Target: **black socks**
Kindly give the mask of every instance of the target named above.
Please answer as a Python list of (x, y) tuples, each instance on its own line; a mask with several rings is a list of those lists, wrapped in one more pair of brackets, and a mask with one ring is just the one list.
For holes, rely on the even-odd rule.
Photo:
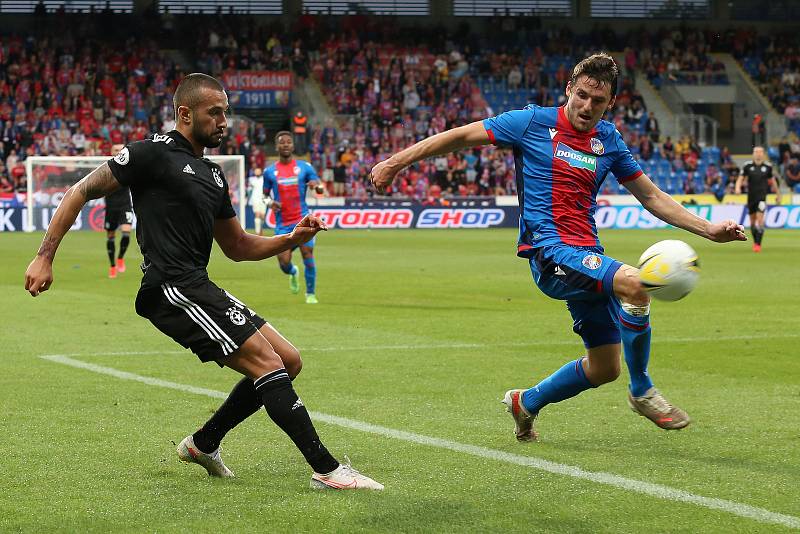
[(130, 232), (122, 232), (122, 235), (120, 243), (120, 249), (118, 258), (123, 259), (128, 247), (130, 240)]
[(227, 399), (205, 424), (198, 431), (193, 434), (194, 443), (200, 451), (208, 454), (214, 452), (219, 446), (221, 441), (228, 432), (260, 409), (263, 405), (260, 396), (257, 394), (252, 379), (244, 378), (236, 384)]
[(107, 250), (110, 263), (110, 266), (115, 267), (115, 238), (107, 238)]
[(285, 369), (281, 368), (266, 374), (254, 381), (255, 390), (260, 397), (269, 416), (292, 440), (315, 472), (323, 474), (329, 473), (337, 468), (340, 464), (332, 456), (321, 442), (305, 407), (293, 388), (291, 381)]

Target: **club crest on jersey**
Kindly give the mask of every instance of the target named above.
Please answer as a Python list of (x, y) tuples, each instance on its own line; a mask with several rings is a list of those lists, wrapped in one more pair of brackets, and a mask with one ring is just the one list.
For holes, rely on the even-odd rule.
[(219, 170), (215, 168), (212, 168), (212, 174), (214, 179), (216, 183), (219, 187), (223, 187), (223, 182)]
[(296, 177), (297, 176), (300, 174), (300, 168), (299, 166), (295, 166), (293, 169), (293, 173)]
[(586, 169), (595, 172), (596, 170), (596, 156), (586, 154), (571, 148), (563, 143), (559, 142), (556, 148), (555, 157), (567, 163), (572, 167), (582, 169)]
[(604, 155), (604, 146), (600, 140), (596, 138), (591, 138), (590, 141), (591, 148), (594, 153), (598, 155)]
[(585, 267), (589, 269), (594, 270), (598, 269), (602, 264), (602, 258), (598, 256), (593, 254), (589, 254), (582, 259), (582, 263)]
[(115, 162), (124, 167), (130, 160), (130, 155), (128, 147), (123, 147), (114, 158)]
[(246, 319), (244, 315), (240, 310), (235, 307), (230, 307), (226, 313), (227, 316), (234, 325), (240, 326), (244, 325)]

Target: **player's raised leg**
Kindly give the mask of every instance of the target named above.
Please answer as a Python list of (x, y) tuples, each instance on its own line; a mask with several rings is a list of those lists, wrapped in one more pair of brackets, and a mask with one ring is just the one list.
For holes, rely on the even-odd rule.
[(316, 271), (315, 260), (313, 254), (313, 246), (305, 245), (300, 245), (300, 250), (303, 258), (304, 268), (304, 274), (306, 285), (306, 303), (311, 304), (317, 304), (318, 302), (315, 294), (316, 280)]
[(662, 429), (681, 429), (690, 423), (690, 417), (681, 409), (671, 405), (654, 386), (648, 372), (651, 338), (650, 315), (650, 299), (640, 283), (637, 269), (628, 265), (623, 265), (614, 276), (614, 290), (617, 297), (610, 299), (609, 310), (618, 324), (624, 348), (625, 359), (630, 377), (628, 403), (632, 410), (649, 419)]
[(298, 277), (299, 271), (297, 267), (293, 265), (291, 260), (292, 256), (292, 250), (288, 250), (281, 253), (277, 256), (280, 269), (283, 273), (288, 275), (290, 284), (289, 283), (290, 290), (293, 294), (297, 294), (299, 291), (299, 281)]

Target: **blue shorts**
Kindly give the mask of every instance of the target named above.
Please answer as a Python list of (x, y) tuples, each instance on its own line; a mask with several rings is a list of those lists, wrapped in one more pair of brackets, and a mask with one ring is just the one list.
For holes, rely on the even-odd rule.
[(530, 262), (531, 271), (535, 282), (541, 291), (552, 298), (565, 301), (574, 321), (573, 328), (574, 332), (582, 337), (585, 347), (590, 348), (602, 345), (619, 343), (621, 338), (618, 325), (619, 309), (619, 302), (613, 291), (613, 278), (622, 263), (603, 254), (603, 249), (599, 247), (577, 247), (566, 245), (552, 245), (534, 249)]
[[(275, 235), (282, 235), (291, 233), (295, 229), (296, 223), (295, 224), (283, 226), (276, 226), (275, 231)], [(310, 248), (313, 248), (315, 244), (315, 238), (312, 239), (303, 245)], [(291, 249), (294, 250), (299, 247), (296, 246)]]

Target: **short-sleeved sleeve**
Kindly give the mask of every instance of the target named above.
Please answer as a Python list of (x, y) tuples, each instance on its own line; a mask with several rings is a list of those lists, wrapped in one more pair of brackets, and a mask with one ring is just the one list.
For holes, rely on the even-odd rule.
[(270, 167), (265, 170), (263, 174), (263, 194), (266, 196), (272, 196), (273, 188), (273, 179), (272, 168)]
[(315, 170), (313, 166), (309, 163), (303, 162), (303, 165), (305, 169), (305, 181), (307, 185), (310, 182), (319, 182), (320, 179)]
[[(228, 219), (236, 216), (236, 213), (232, 205), (228, 183), (223, 173), (224, 193), (221, 198), (216, 216), (217, 219)], [(222, 172), (221, 168), (219, 172)]]
[(527, 108), (522, 110), (516, 110), (505, 112), (499, 115), (484, 120), (483, 124), (492, 143), (498, 145), (515, 145), (519, 143), (533, 118), (535, 113), (534, 108)]
[(643, 172), (638, 162), (633, 157), (630, 151), (617, 130), (615, 130), (614, 134), (617, 147), (618, 147), (616, 158), (611, 166), (610, 170), (620, 183), (628, 182), (637, 178), (643, 174)]
[(113, 175), (122, 185), (127, 186), (135, 185), (142, 180), (147, 179), (160, 173), (157, 163), (160, 151), (158, 144), (148, 140), (132, 142), (121, 149), (114, 158), (107, 161), (108, 165)]

